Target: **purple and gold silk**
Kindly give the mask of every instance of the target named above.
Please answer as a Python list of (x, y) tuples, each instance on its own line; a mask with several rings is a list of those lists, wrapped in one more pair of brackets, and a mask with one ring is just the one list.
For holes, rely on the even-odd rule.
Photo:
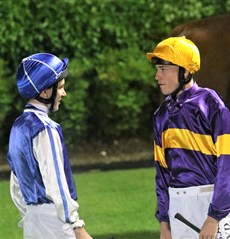
[(230, 211), (230, 119), (230, 112), (218, 95), (213, 90), (199, 87), (196, 83), (192, 87), (182, 92), (175, 102), (169, 95), (164, 101), (154, 114), (153, 118), (154, 132), (154, 156), (156, 168), (156, 188), (158, 203), (158, 209), (156, 216), (159, 221), (169, 221), (168, 213), (169, 203), (168, 187), (180, 188), (194, 186), (214, 184), (214, 193), (212, 201), (209, 207), (208, 215), (219, 220), (225, 217)]

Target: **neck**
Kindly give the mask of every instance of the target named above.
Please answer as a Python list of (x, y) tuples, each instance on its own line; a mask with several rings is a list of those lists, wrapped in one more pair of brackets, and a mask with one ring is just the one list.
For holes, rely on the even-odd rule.
[(192, 81), (190, 81), (186, 84), (180, 89), (178, 88), (175, 92), (174, 90), (174, 94), (172, 94), (172, 97), (175, 101), (177, 98), (183, 91), (188, 89), (192, 87), (194, 84), (195, 83), (193, 79), (190, 80)]
[(190, 81), (190, 82), (183, 86), (185, 87), (183, 89), (185, 90), (191, 88), (194, 84), (195, 83), (193, 79)]
[(49, 112), (50, 107), (50, 103), (49, 105), (47, 104), (45, 104), (35, 99), (31, 99), (26, 103), (31, 104), (36, 106), (37, 105), (39, 109), (39, 107), (46, 108), (47, 108)]

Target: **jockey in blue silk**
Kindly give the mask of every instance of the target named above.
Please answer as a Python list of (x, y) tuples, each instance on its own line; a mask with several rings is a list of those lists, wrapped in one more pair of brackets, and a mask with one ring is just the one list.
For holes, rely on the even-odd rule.
[(48, 114), (58, 110), (62, 100), (66, 95), (64, 87), (67, 74), (68, 58), (62, 60), (52, 54), (46, 53), (36, 53), (22, 60), (18, 68), (16, 77), (18, 90), (20, 96), (27, 100), (24, 110), (20, 116), (15, 121), (11, 129), (7, 158), (11, 168), (11, 196), (13, 201), (21, 213), (22, 219), (18, 225), (23, 226), (24, 239), (45, 239), (43, 238), (64, 239), (93, 239), (84, 228), (85, 222), (79, 218), (78, 209), (77, 194), (68, 156), (61, 127), (59, 124), (51, 119)]

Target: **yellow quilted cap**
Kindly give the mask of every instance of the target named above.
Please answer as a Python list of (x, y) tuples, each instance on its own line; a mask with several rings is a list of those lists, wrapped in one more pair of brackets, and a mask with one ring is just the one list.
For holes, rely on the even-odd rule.
[(182, 67), (189, 71), (192, 74), (199, 70), (200, 68), (200, 55), (199, 51), (197, 47), (192, 41), (183, 36), (179, 37), (171, 37), (166, 39), (159, 43), (151, 53), (147, 53), (147, 57), (150, 61), (153, 58), (159, 58), (166, 61), (170, 62), (174, 64)]

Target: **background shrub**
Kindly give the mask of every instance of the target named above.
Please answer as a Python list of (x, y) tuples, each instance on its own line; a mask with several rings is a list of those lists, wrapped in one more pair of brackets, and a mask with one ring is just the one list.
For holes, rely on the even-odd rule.
[(67, 88), (68, 95), (63, 103), (63, 108), (57, 113), (52, 116), (62, 124), (69, 145), (74, 145), (76, 141), (84, 139), (88, 140), (93, 139), (107, 140), (111, 138), (124, 137), (149, 137), (151, 130), (151, 119), (152, 113), (159, 103), (159, 96), (153, 76), (154, 72), (146, 58), (146, 52), (151, 51), (157, 42), (165, 38), (171, 29), (180, 23), (208, 16), (229, 12), (230, 6), (230, 0), (179, 0), (175, 2), (170, 0), (138, 0), (63, 0), (47, 1), (25, 0), (17, 1), (9, 0), (0, 2), (0, 74), (1, 78), (0, 91), (1, 95), (0, 99), (1, 113), (0, 119), (1, 129), (0, 141), (4, 150), (7, 146), (9, 130), (13, 121), (22, 110), (24, 102), (18, 95), (15, 85), (15, 73), (18, 65), (22, 58), (37, 52), (49, 52), (62, 57), (68, 57), (70, 61)]

